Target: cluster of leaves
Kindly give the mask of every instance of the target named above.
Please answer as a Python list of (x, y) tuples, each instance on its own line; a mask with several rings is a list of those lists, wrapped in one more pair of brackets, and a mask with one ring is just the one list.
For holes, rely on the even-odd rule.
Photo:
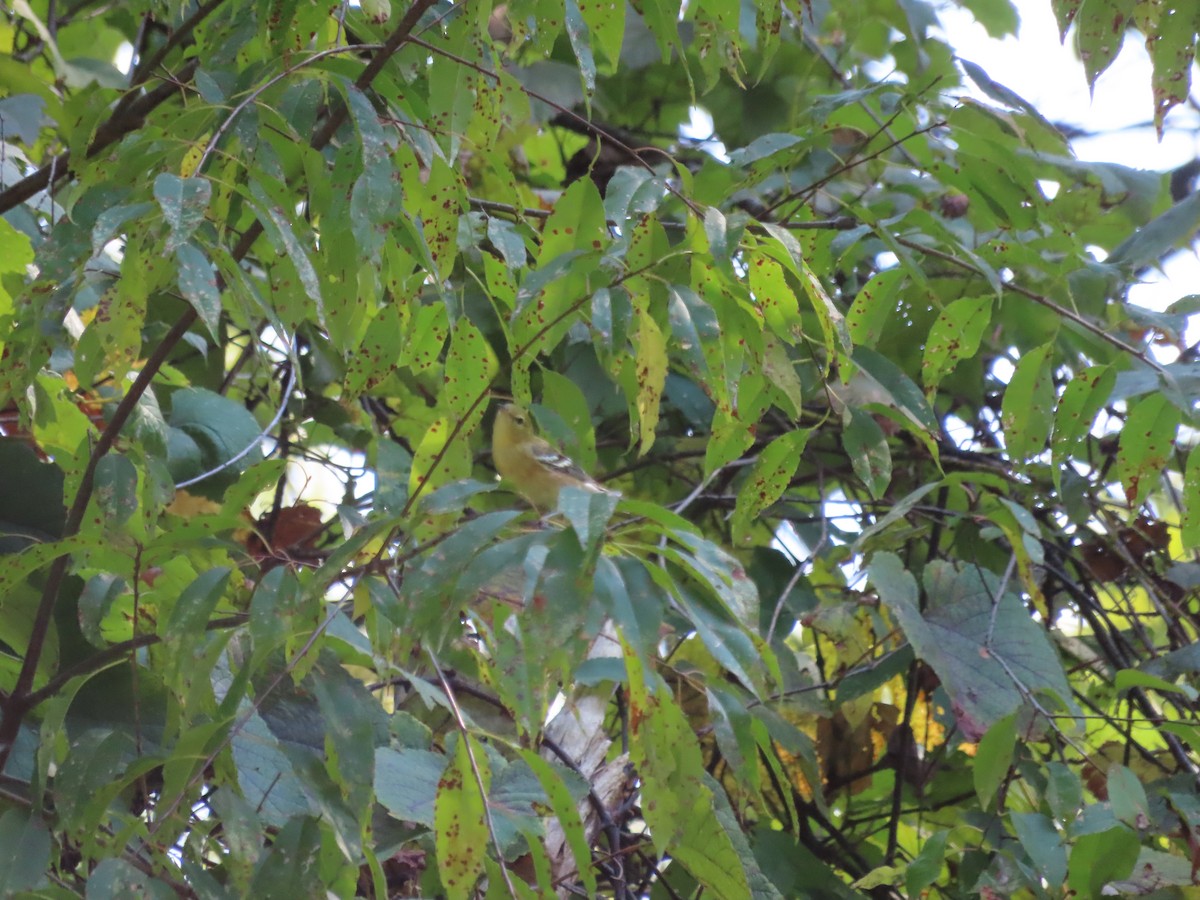
[[(1194, 297), (1156, 314), (1125, 303), (1126, 286), (1200, 227), (1200, 197), (1172, 201), (1162, 175), (1079, 161), (1054, 125), (943, 42), (931, 3), (704, 0), (323, 3), (299, 0), (55, 4), (18, 0), (0, 25), (0, 683), (0, 890), (50, 896), (656, 896), (1096, 896), (1105, 888), (1167, 896), (1196, 880), (1200, 567), (1184, 551), (1200, 542), (1200, 452), (1187, 457), (1200, 364), (1183, 331)], [(541, 521), (495, 482), (486, 448), (493, 396), (529, 404), (544, 432), (622, 495), (563, 491), (557, 515)], [(1179, 98), (1197, 33), (1184, 5), (1133, 4), (1154, 53), (1158, 121)], [(1064, 29), (1074, 17), (1091, 78), (1111, 60), (1128, 19), (1094, 0), (1054, 4)], [(966, 4), (995, 35), (1016, 27), (1008, 0)], [(682, 138), (697, 107), (711, 116), (713, 134)], [(113, 67), (119, 47), (133, 48), (129, 73)]]

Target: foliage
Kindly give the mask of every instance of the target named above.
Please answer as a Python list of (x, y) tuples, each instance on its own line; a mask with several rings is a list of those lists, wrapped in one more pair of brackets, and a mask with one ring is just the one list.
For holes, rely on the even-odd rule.
[[(1103, 890), (1181, 895), (1196, 878), (1198, 733), (1200, 452), (1193, 449), (1200, 363), (1183, 333), (1195, 296), (1156, 314), (1127, 303), (1127, 285), (1196, 232), (1200, 194), (1172, 198), (1164, 175), (1077, 160), (1057, 127), (946, 44), (928, 2), (517, 0), (507, 3), (128, 2), (18, 0), (0, 23), (0, 428), (0, 766), (0, 887), (6, 896), (547, 896), (571, 892), (613, 897), (1096, 896)], [(1133, 23), (1152, 46), (1158, 122), (1184, 94), (1197, 28), (1188, 4), (1054, 2), (1096, 78)], [(529, 405), (545, 434), (622, 495), (564, 489), (555, 515), (540, 518), (494, 478), (487, 439), (497, 396)], [(1016, 27), (1007, 0), (965, 3), (997, 35)], [(695, 106), (712, 115), (712, 136), (680, 137)], [(112, 65), (123, 44), (134, 49), (129, 73)]]

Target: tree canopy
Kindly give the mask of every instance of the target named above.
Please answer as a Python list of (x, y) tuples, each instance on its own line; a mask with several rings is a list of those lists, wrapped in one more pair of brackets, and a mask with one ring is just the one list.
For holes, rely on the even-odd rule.
[[(512, 2), (231, 0), (15, 0), (0, 21), (0, 894), (47, 897), (633, 897), (1183, 896), (1196, 888), (1199, 847), (1200, 451), (1195, 451), (1200, 358), (1185, 329), (1195, 295), (1153, 312), (1128, 302), (1128, 289), (1200, 229), (1191, 168), (1170, 175), (1078, 160), (1062, 129), (949, 45), (928, 0), (516, 0)], [(1184, 3), (1051, 0), (1094, 82), (1135, 29), (1150, 51), (1155, 125), (1188, 98), (1200, 13)], [(562, 490), (555, 512), (541, 516), (494, 473), (489, 432), (500, 401), (526, 406), (542, 433), (612, 491)], [(1016, 30), (1009, 0), (964, 2), (993, 36)]]

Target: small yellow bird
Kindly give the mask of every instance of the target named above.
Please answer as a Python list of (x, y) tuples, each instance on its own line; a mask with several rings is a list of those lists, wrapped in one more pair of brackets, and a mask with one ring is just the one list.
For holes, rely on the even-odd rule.
[(557, 451), (546, 441), (535, 434), (528, 411), (514, 404), (505, 404), (499, 409), (493, 428), (492, 440), (493, 460), (501, 476), (509, 482), (541, 512), (556, 509), (559, 491), (564, 487), (573, 486), (593, 492), (610, 493), (568, 457)]

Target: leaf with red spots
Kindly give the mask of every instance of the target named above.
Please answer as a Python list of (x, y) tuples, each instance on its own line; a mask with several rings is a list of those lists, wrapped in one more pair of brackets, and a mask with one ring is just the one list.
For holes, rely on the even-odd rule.
[(626, 3), (622, 0), (577, 0), (578, 10), (589, 31), (595, 60), (596, 71), (604, 75), (612, 74), (616, 71), (620, 58), (625, 29)]
[(640, 308), (638, 312), (638, 329), (635, 339), (636, 348), (635, 371), (637, 390), (635, 406), (636, 410), (640, 445), (639, 454), (644, 455), (654, 443), (668, 367), (666, 339), (662, 331), (646, 309)]
[(1061, 488), (1061, 470), (1075, 456), (1085, 457), (1085, 441), (1099, 412), (1111, 395), (1116, 381), (1116, 372), (1109, 366), (1091, 366), (1078, 373), (1067, 385), (1062, 394), (1055, 413), (1052, 443), (1052, 474), (1056, 489)]
[(623, 644), (629, 681), (630, 754), (642, 783), (642, 812), (657, 851), (667, 851), (717, 898), (745, 898), (751, 896), (745, 868), (729, 836), (716, 817), (714, 794), (706, 783), (703, 761), (699, 746), (685, 716), (661, 680), (647, 672), (636, 651)]
[(476, 410), (482, 412), (484, 398), (498, 367), (497, 359), (491, 347), (476, 326), (465, 316), (461, 316), (453, 327), (445, 367), (443, 396), (446, 407), (461, 417), (466, 417)]
[(847, 314), (847, 325), (851, 339), (856, 346), (874, 347), (884, 334), (884, 328), (896, 307), (896, 296), (906, 276), (905, 270), (898, 265), (875, 273), (856, 295)]
[(795, 344), (802, 336), (798, 299), (785, 274), (783, 267), (775, 260), (761, 253), (753, 253), (748, 256), (747, 264), (750, 288), (764, 315), (766, 321), (775, 335), (789, 344)]
[(1022, 464), (1043, 452), (1050, 432), (1054, 394), (1053, 374), (1050, 362), (1054, 347), (1051, 341), (1022, 355), (1004, 393), (1001, 410), (1001, 420), (1004, 430), (1005, 441), (1010, 459), (1016, 464)]
[[(469, 476), (471, 472), (471, 457), (469, 444), (456, 420), (444, 415), (429, 426), (417, 446), (410, 475), (409, 497), (427, 496), (439, 487)], [(425, 524), (429, 527), (417, 526), (415, 530), (425, 536), (439, 531), (438, 522), (431, 521)]]
[(472, 757), (485, 791), (490, 783), (490, 769), (483, 748), (469, 735), (459, 734), (454, 758), (439, 780), (434, 813), (438, 869), (442, 884), (449, 900), (464, 900), (473, 896), (474, 886), (483, 872), (486, 853), (490, 839), (486, 822), (485, 797), (481, 794)]
[(439, 302), (419, 307), (410, 320), (402, 343), (399, 364), (409, 368), (416, 374), (425, 372), (436, 366), (449, 331), (448, 317), (445, 306)]
[[(347, 357), (345, 382), (347, 391), (355, 395), (373, 389), (385, 380), (397, 367), (403, 348), (407, 347), (411, 349), (398, 307), (394, 305), (387, 305), (382, 307), (369, 324), (365, 333), (353, 352)], [(437, 307), (423, 307), (431, 311), (426, 316), (436, 316), (435, 308), (445, 310), (438, 303)], [(444, 336), (444, 330), (437, 342), (439, 349)]]
[(922, 362), (922, 378), (927, 392), (932, 392), (942, 380), (953, 371), (960, 361), (973, 357), (978, 350), (984, 333), (991, 321), (992, 297), (960, 298), (944, 308), (930, 329)]
[[(739, 488), (732, 523), (735, 544), (742, 545), (749, 543), (752, 536), (750, 532), (760, 514), (783, 496), (802, 459), (802, 455), (811, 432), (807, 430), (798, 430), (785, 433), (768, 444), (759, 455), (749, 475)], [(765, 524), (766, 530), (773, 533), (773, 523), (769, 521)]]
[(1151, 82), (1154, 104), (1154, 119), (1159, 141), (1163, 136), (1163, 125), (1165, 117), (1172, 108), (1188, 99), (1191, 83), (1191, 71), (1196, 52), (1197, 31), (1200, 27), (1200, 10), (1195, 5), (1161, 0), (1140, 0), (1135, 9), (1135, 26), (1145, 37), (1145, 42), (1153, 67)]
[(1089, 86), (1093, 88), (1098, 77), (1109, 67), (1121, 50), (1136, 0), (1087, 0), (1077, 11), (1075, 20), (1077, 44), (1080, 58), (1083, 63)]
[(1126, 497), (1131, 505), (1140, 505), (1158, 482), (1158, 475), (1167, 464), (1174, 451), (1176, 434), (1181, 418), (1180, 410), (1162, 393), (1152, 393), (1138, 401), (1128, 415), (1121, 433), (1114, 473), (1125, 487)]
[(557, 257), (575, 250), (586, 252), (603, 250), (609, 242), (609, 238), (603, 203), (596, 186), (589, 178), (581, 178), (572, 183), (557, 200), (543, 228), (541, 249), (538, 254), (538, 266), (543, 266)]

